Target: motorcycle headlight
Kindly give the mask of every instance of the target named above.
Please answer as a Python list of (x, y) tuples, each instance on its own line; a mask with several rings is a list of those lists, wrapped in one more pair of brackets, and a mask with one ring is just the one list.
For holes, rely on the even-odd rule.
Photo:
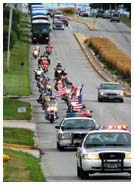
[(99, 159), (99, 155), (96, 153), (92, 153), (90, 154), (83, 154), (82, 157), (84, 159), (94, 160), (98, 160)]
[(48, 108), (47, 110), (49, 113), (50, 109), (50, 108)]
[(131, 153), (129, 152), (125, 154), (125, 159), (131, 159)]

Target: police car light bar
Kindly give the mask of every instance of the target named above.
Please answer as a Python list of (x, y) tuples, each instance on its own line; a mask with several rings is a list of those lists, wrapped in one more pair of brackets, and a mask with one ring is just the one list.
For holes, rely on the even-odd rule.
[(127, 130), (128, 129), (128, 125), (123, 124), (121, 125), (110, 125), (109, 124), (108, 129), (113, 129), (111, 130), (115, 129), (122, 130)]

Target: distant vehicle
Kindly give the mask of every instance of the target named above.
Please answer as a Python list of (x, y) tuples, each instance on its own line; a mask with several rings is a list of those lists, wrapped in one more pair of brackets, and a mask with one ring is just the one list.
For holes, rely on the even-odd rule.
[(105, 18), (110, 18), (111, 16), (111, 11), (109, 10), (105, 10), (102, 17)]
[(117, 100), (121, 102), (125, 101), (124, 100), (124, 88), (117, 82), (102, 82), (98, 88), (98, 101), (100, 102), (104, 100), (111, 100), (109, 101)]
[(63, 16), (63, 12), (58, 10), (56, 12), (55, 10), (54, 17), (55, 15), (59, 15)]
[(92, 130), (98, 129), (99, 127), (96, 123), (96, 122), (93, 118), (81, 117), (72, 117), (68, 118), (64, 118), (60, 124), (59, 126), (55, 126), (56, 129), (58, 129), (57, 132), (57, 149), (60, 150), (64, 150), (65, 147), (75, 147), (80, 146), (80, 145), (84, 138), (87, 133)]
[(52, 27), (53, 27), (53, 30), (64, 30), (64, 26), (65, 27), (63, 22), (59, 20), (55, 20)]
[(127, 173), (131, 174), (131, 136), (129, 131), (116, 129), (115, 130), (109, 129), (105, 129), (107, 130), (97, 130), (89, 131), (87, 135), (85, 137), (82, 143), (81, 147), (77, 148), (76, 158), (77, 162), (77, 176), (81, 178), (82, 179), (87, 179), (89, 178), (91, 174), (98, 173), (123, 173), (127, 172)]
[(54, 9), (47, 9), (48, 13), (46, 14), (49, 15), (51, 18), (55, 15), (53, 14), (57, 11)]
[(43, 10), (34, 10), (31, 12), (31, 16), (38, 15), (47, 15), (47, 11)]
[(47, 15), (36, 15), (31, 17), (32, 21), (35, 20), (41, 19), (40, 20), (42, 19), (43, 20), (49, 21), (49, 19)]
[(32, 33), (32, 42), (33, 44), (40, 43), (40, 44), (45, 43), (49, 43), (50, 37), (49, 39), (50, 27), (50, 23), (48, 21), (39, 19), (40, 20), (33, 20), (32, 23), (31, 31)]
[(120, 14), (118, 13), (113, 13), (111, 16), (110, 21), (113, 22), (113, 21), (120, 22)]
[(61, 16), (60, 15), (59, 20), (63, 22), (65, 26), (68, 26), (68, 18), (64, 16)]
[(95, 13), (96, 18), (99, 17), (103, 17), (104, 11), (105, 10), (97, 10), (96, 15)]
[(80, 11), (79, 14), (79, 16), (88, 17), (89, 15), (88, 11)]

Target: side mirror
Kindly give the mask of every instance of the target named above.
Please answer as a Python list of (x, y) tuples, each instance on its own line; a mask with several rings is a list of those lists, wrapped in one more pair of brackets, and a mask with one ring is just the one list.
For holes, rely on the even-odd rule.
[(62, 131), (64, 131), (64, 126), (61, 126)]
[(93, 113), (92, 109), (91, 111), (90, 109), (90, 113)]
[(56, 129), (60, 129), (60, 126), (55, 126)]

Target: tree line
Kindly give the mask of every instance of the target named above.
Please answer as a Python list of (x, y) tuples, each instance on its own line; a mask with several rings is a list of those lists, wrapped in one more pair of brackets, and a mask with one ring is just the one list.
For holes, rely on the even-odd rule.
[[(20, 16), (21, 12), (17, 9), (13, 9), (12, 24), (11, 35), (10, 46), (10, 50), (13, 47), (16, 41), (16, 40), (20, 38), (19, 29)], [(3, 51), (6, 51), (7, 50), (8, 38), (9, 21), (9, 17), (10, 7), (5, 4), (3, 6)]]

